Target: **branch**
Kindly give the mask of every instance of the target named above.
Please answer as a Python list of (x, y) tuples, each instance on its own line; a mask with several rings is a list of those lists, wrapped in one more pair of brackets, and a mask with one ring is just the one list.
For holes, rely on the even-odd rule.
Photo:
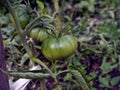
[(57, 17), (56, 26), (58, 31), (61, 32), (62, 28), (61, 29), (62, 24), (61, 21), (61, 17), (59, 7), (58, 0), (54, 0), (54, 7), (57, 13), (58, 13)]

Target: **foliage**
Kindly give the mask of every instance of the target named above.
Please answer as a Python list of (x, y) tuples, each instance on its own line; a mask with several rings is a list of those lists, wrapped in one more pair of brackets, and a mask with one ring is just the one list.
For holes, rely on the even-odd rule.
[[(55, 75), (57, 77), (58, 83), (55, 83), (54, 79), (50, 77), (45, 79), (45, 83), (47, 90), (86, 90), (90, 88), (90, 90), (119, 90), (120, 76), (120, 24), (119, 19), (120, 21), (119, 13), (120, 11), (119, 6), (120, 0), (73, 0), (67, 0), (69, 1), (62, 0), (59, 2), (60, 6), (62, 25), (62, 30), (58, 35), (58, 31), (56, 31), (56, 19), (57, 13), (53, 9), (54, 6), (52, 1), (43, 0), (39, 1), (40, 0), (33, 1), (35, 0), (31, 0), (28, 3), (27, 0), (17, 0), (11, 5), (17, 5), (22, 4), (26, 5), (29, 10), (30, 21), (29, 22), (24, 29), (26, 36), (27, 43), (30, 47), (32, 49), (33, 55), (43, 61), (45, 65), (47, 65), (50, 69)], [(29, 72), (22, 72), (22, 75), (26, 75), (23, 73), (29, 73), (33, 76), (39, 73), (37, 73), (28, 71), (29, 68), (33, 66), (33, 62), (30, 60), (29, 56), (24, 48), (18, 33), (14, 26), (10, 20), (9, 15), (9, 11), (7, 11), (4, 4), (0, 2), (1, 7), (0, 10), (0, 22), (2, 29), (2, 33), (4, 41), (5, 52), (8, 70), (23, 71), (27, 71)], [(42, 43), (35, 39), (38, 33), (33, 36), (35, 37), (27, 37), (27, 33), (37, 27), (43, 28), (50, 30), (50, 34), (48, 30), (47, 33), (50, 37), (55, 38), (63, 35), (63, 38), (66, 34), (77, 36), (78, 45), (77, 49), (74, 54), (66, 58), (59, 60), (51, 61), (47, 59), (47, 58), (43, 56), (43, 52), (41, 52), (41, 48)], [(42, 82), (38, 79), (39, 80), (33, 80), (26, 88), (26, 90), (36, 89), (41, 87), (38, 85)], [(41, 69), (45, 72), (40, 72), (40, 73), (49, 75), (47, 71), (43, 68)], [(17, 78), (11, 78), (10, 76), (10, 81), (14, 82)], [(67, 51), (66, 47), (65, 51), (61, 51), (60, 54), (64, 54), (63, 52)], [(58, 53), (56, 52), (55, 56)], [(86, 87), (87, 89), (83, 89)], [(46, 41), (49, 42), (50, 40)], [(48, 46), (48, 44), (45, 45)]]

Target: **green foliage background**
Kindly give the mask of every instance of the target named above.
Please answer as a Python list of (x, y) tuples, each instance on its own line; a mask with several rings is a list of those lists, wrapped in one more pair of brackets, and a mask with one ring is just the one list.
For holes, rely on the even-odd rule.
[[(45, 64), (48, 65), (51, 70), (58, 74), (58, 79), (62, 88), (62, 90), (80, 90), (81, 86), (79, 81), (81, 81), (82, 80), (78, 80), (79, 76), (76, 76), (82, 74), (82, 78), (84, 78), (84, 83), (92, 89), (89, 90), (120, 90), (120, 36), (120, 15), (119, 17), (120, 10), (120, 6), (119, 8), (120, 1), (118, 0), (61, 0), (59, 3), (62, 16), (63, 25), (61, 27), (65, 28), (67, 24), (67, 28), (71, 29), (72, 30), (68, 33), (72, 33), (77, 37), (78, 41), (78, 48), (74, 54), (68, 58), (62, 61), (58, 61), (54, 63), (49, 62), (41, 53), (39, 49), (41, 44), (37, 42), (34, 46), (36, 50), (35, 54), (41, 59), (42, 59)], [(8, 70), (17, 70), (15, 71), (24, 70), (28, 70), (32, 65), (31, 60), (30, 62), (29, 57), (22, 45), (19, 36), (14, 37), (15, 31), (16, 31), (9, 18), (9, 13), (2, 2), (0, 2), (0, 22), (2, 29), (2, 33), (4, 41), (5, 52), (7, 65)], [(52, 16), (53, 10), (53, 4), (51, 0), (50, 1), (46, 0), (41, 0), (45, 6), (46, 12), (47, 10), (46, 14)], [(41, 5), (39, 6), (34, 0), (30, 0), (31, 8), (37, 10), (38, 14), (40, 13), (45, 14), (44, 9), (42, 13), (41, 10)], [(55, 82), (48, 79), (47, 81), (48, 81), (46, 85), (48, 85), (48, 90), (59, 90), (53, 82)], [(26, 88), (30, 89), (34, 89), (36, 87), (32, 87), (35, 85), (40, 82), (35, 82), (34, 80), (29, 84), (33, 85)], [(35, 18), (34, 13), (30, 14), (32, 18), (31, 21)], [(10, 78), (10, 81), (12, 82), (17, 79), (15, 78)], [(64, 72), (64, 71), (69, 69), (71, 73), (68, 73)], [(30, 39), (27, 37), (28, 44), (31, 45), (30, 43)], [(48, 19), (45, 19), (46, 22), (52, 22)], [(20, 2), (25, 4), (26, 0), (22, 1)], [(80, 73), (76, 75), (72, 74), (76, 74), (74, 72)], [(20, 0), (16, 0), (17, 3)], [(50, 85), (52, 88), (50, 89)]]

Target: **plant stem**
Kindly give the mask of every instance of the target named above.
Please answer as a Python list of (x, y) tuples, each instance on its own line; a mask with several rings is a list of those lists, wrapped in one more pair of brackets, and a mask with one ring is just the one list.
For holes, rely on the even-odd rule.
[(117, 45), (115, 40), (113, 40), (114, 48), (114, 53), (116, 60), (118, 58), (117, 51)]
[(9, 0), (6, 0), (7, 7), (10, 12), (11, 13), (16, 24), (16, 28), (18, 31), (18, 33), (21, 39), (21, 43), (22, 42), (24, 47), (26, 51), (29, 56), (29, 57), (33, 62), (34, 63), (35, 62), (39, 64), (45, 68), (51, 75), (55, 80), (57, 83), (57, 81), (56, 77), (53, 73), (42, 61), (38, 59), (33, 56), (32, 51), (28, 45), (27, 44), (27, 43), (24, 31), (23, 31), (19, 22), (18, 19), (17, 15), (15, 13), (14, 8), (12, 8), (11, 3), (10, 4)]
[(35, 62), (41, 65), (46, 69), (47, 69), (47, 70), (55, 80), (57, 83), (57, 80), (55, 76), (51, 70), (40, 60), (37, 58), (32, 58), (34, 62)]
[(59, 72), (58, 71), (57, 76), (63, 73), (69, 72), (69, 70), (64, 70)]
[(59, 33), (61, 32), (62, 28), (61, 27), (62, 25), (60, 12), (59, 7), (58, 0), (54, 0), (54, 6), (55, 10), (58, 14), (57, 17), (56, 26)]
[(32, 55), (32, 51), (31, 50), (27, 44), (25, 37), (25, 35), (18, 20), (18, 18), (16, 14), (15, 13), (14, 9), (11, 5), (9, 1), (10, 0), (6, 0), (7, 6), (8, 4), (8, 9), (12, 15), (16, 24), (16, 29), (17, 29), (22, 42), (24, 47), (25, 48), (27, 52), (30, 57), (34, 57)]
[(41, 90), (46, 90), (45, 80), (44, 79), (40, 81), (40, 86)]

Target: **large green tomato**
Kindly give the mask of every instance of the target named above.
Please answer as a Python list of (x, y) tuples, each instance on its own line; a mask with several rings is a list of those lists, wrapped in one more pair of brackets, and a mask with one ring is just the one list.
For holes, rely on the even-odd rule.
[(41, 42), (48, 38), (49, 34), (48, 36), (47, 29), (38, 27), (37, 27), (33, 29), (28, 33), (28, 36), (36, 40)]
[[(18, 17), (18, 19), (23, 29), (24, 27), (25, 29), (25, 26), (29, 23), (30, 17), (27, 11), (27, 9), (25, 5), (21, 4), (19, 6), (15, 8), (15, 11)], [(11, 14), (10, 15), (10, 19), (14, 26), (16, 27), (16, 25), (13, 18)]]
[(71, 55), (76, 51), (77, 47), (77, 41), (75, 37), (71, 35), (67, 35), (60, 37), (56, 38), (52, 37), (47, 39), (42, 43), (41, 50), (43, 54), (47, 59), (52, 60), (57, 60), (65, 58)]

